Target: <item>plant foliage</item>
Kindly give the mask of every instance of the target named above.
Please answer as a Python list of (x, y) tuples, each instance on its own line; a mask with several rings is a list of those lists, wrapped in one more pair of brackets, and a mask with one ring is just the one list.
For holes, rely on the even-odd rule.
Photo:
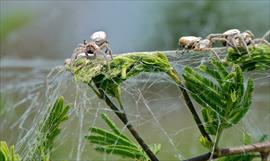
[(19, 155), (15, 153), (13, 144), (9, 149), (8, 147), (6, 143), (7, 142), (1, 141), (0, 144), (0, 161), (19, 161), (21, 160)]
[(116, 56), (109, 62), (104, 61), (104, 60), (99, 58), (92, 60), (87, 59), (83, 57), (78, 58), (72, 63), (66, 66), (67, 70), (74, 74), (75, 80), (78, 80), (88, 84), (92, 82), (96, 85), (96, 87), (101, 89), (109, 95), (113, 97), (119, 98), (121, 94), (120, 92), (119, 85), (126, 80), (135, 76), (143, 72), (164, 72), (176, 82), (180, 82), (180, 81), (175, 71), (169, 62), (165, 54), (159, 52), (151, 53), (145, 53), (132, 53), (124, 54)]
[[(107, 130), (96, 127), (92, 127), (89, 129), (90, 133), (86, 138), (87, 139), (92, 143), (96, 145), (95, 151), (96, 150), (102, 152), (109, 153), (107, 154), (121, 155), (119, 156), (140, 160), (149, 160), (148, 157), (140, 147), (125, 135), (121, 133), (120, 129), (117, 128), (115, 124), (106, 114), (102, 113), (101, 116), (108, 126), (110, 127), (111, 131), (107, 131)], [(152, 146), (150, 146), (151, 151), (152, 150), (154, 154), (157, 154), (162, 146), (159, 144), (155, 144)]]
[(64, 99), (63, 97), (59, 97), (51, 108), (49, 108), (49, 111), (45, 117), (42, 121), (39, 126), (39, 128), (36, 133), (35, 140), (30, 150), (31, 150), (24, 160), (32, 160), (36, 161), (40, 160), (45, 161), (49, 160), (50, 156), (50, 153), (53, 147), (55, 139), (59, 134), (61, 129), (60, 128), (60, 124), (64, 122), (64, 121), (68, 119), (68, 117), (67, 113), (70, 107), (66, 105), (64, 105)]
[(224, 129), (230, 127), (234, 124), (238, 123), (241, 118), (245, 115), (249, 108), (251, 104), (253, 87), (253, 82), (250, 78), (245, 89), (244, 82), (243, 73), (241, 69), (238, 65), (235, 65), (231, 68), (227, 68), (225, 65), (218, 61), (213, 59), (208, 66), (204, 65), (199, 66), (199, 71), (195, 71), (195, 70), (189, 67), (185, 67), (183, 75), (185, 82), (186, 88), (190, 91), (191, 95), (202, 108), (202, 115), (204, 120), (206, 124), (206, 131), (212, 135), (216, 135), (218, 131), (220, 132)]
[(243, 71), (260, 70), (265, 70), (270, 69), (270, 46), (263, 44), (259, 44), (261, 45), (257, 45), (254, 47), (249, 47), (249, 53), (248, 55), (247, 50), (238, 48), (239, 51), (236, 51), (238, 50), (232, 48), (228, 48), (228, 52), (227, 59), (228, 61), (237, 64), (239, 64), (241, 68)]

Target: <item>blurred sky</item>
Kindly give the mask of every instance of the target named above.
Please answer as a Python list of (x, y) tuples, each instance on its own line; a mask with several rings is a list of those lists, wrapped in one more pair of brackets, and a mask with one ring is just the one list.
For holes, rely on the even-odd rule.
[(74, 1), (70, 0), (62, 1), (26, 1), (22, 0), (18, 1), (12, 0), (11, 1), (1, 0), (1, 11), (0, 20), (10, 15), (14, 15), (19, 19), (24, 19), (23, 14), (31, 15), (31, 20), (10, 32), (6, 38), (1, 41), (1, 57), (24, 58), (31, 59), (31, 58), (62, 59), (70, 57), (74, 48), (85, 39), (89, 39), (90, 34), (99, 30), (105, 30), (108, 34), (108, 38), (114, 53), (118, 53), (138, 51), (161, 50), (172, 50), (177, 48), (177, 40), (180, 36), (187, 35), (192, 35), (204, 37), (211, 33), (223, 32), (228, 29), (237, 28), (244, 30), (249, 29), (258, 37), (262, 36), (266, 31), (270, 29), (270, 1), (266, 0), (250, 1), (252, 0), (221, 0), (217, 1), (211, 0), (203, 0), (199, 1), (191, 0), (167, 1)]

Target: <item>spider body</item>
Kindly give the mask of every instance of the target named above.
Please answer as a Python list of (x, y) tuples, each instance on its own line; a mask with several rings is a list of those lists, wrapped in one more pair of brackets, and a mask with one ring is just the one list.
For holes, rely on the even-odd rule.
[(186, 49), (190, 49), (194, 48), (197, 43), (201, 40), (201, 37), (189, 36), (184, 36), (180, 38), (178, 42), (178, 45)]
[[(112, 56), (112, 52), (108, 45), (107, 37), (106, 33), (102, 31), (100, 31), (93, 33), (90, 37), (90, 41), (84, 40), (83, 44), (79, 44), (77, 48), (75, 48), (75, 49), (72, 56), (72, 60), (74, 60), (79, 56), (83, 56), (88, 57), (92, 55), (93, 55), (95, 59), (97, 55), (102, 54), (107, 62), (108, 60), (109, 59), (113, 59)], [(108, 53), (110, 57), (108, 58)]]
[(91, 41), (94, 41), (97, 45), (101, 46), (102, 44), (107, 43), (107, 34), (103, 31), (98, 31), (94, 33), (90, 36)]
[(212, 49), (212, 44), (210, 40), (206, 39), (202, 39), (201, 37), (189, 36), (186, 36), (179, 38), (178, 44), (179, 46), (184, 48), (185, 49), (190, 49), (196, 51), (208, 51), (212, 52), (220, 61), (220, 58), (216, 52)]

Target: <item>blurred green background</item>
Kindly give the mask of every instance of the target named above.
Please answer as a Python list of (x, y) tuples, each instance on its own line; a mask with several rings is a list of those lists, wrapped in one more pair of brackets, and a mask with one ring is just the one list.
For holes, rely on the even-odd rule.
[[(114, 53), (120, 53), (134, 51), (159, 50), (171, 50), (177, 48), (177, 41), (180, 36), (187, 35), (192, 35), (204, 37), (211, 33), (220, 33), (232, 28), (237, 28), (243, 31), (247, 29), (251, 30), (258, 37), (262, 36), (270, 27), (270, 2), (266, 0), (206, 0), (197, 1), (193, 0), (165, 1), (132, 1), (128, 2), (122, 1), (46, 1), (6, 1), (1, 0), (1, 57), (36, 58), (34, 57), (51, 58), (64, 58), (70, 56), (74, 48), (79, 43), (86, 39), (89, 39), (90, 34), (99, 30), (103, 30), (107, 32)], [(6, 22), (3, 25), (2, 21)]]

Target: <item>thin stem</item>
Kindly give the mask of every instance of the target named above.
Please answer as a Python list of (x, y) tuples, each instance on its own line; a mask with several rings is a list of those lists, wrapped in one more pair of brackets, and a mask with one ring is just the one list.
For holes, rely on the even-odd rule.
[(212, 153), (210, 157), (212, 159), (214, 155), (218, 155), (220, 153), (218, 148), (218, 144), (220, 140), (222, 132), (223, 132), (223, 128), (221, 127), (219, 127), (217, 133), (215, 140), (214, 145), (212, 149)]
[[(262, 159), (267, 160), (268, 155), (266, 155), (263, 153), (269, 153), (270, 151), (270, 141), (266, 141), (268, 142), (252, 144), (248, 145), (238, 146), (237, 147), (221, 148), (219, 151), (219, 153), (215, 154), (212, 159), (214, 159), (226, 156), (237, 155), (249, 153), (255, 152), (259, 152), (264, 155), (262, 157), (261, 155)], [(206, 161), (210, 159), (212, 153), (210, 152), (204, 154), (188, 159), (183, 161)]]
[(102, 98), (101, 94), (92, 86), (91, 82), (87, 84), (89, 85), (87, 86), (91, 86), (90, 87), (99, 98)]
[(196, 123), (201, 133), (209, 142), (213, 143), (213, 140), (212, 142), (211, 138), (206, 131), (201, 120), (200, 119), (198, 115), (190, 98), (186, 90), (181, 82), (179, 82), (178, 86), (182, 92), (183, 93), (184, 99), (186, 103), (186, 104), (191, 112)]
[(261, 160), (263, 161), (267, 161), (268, 159), (269, 153), (270, 151), (266, 152), (260, 152)]
[[(115, 105), (104, 92), (103, 90), (99, 89), (98, 90), (99, 92), (101, 97), (100, 98), (104, 100), (106, 103), (115, 113), (128, 129), (133, 136), (137, 141), (148, 156), (151, 160), (152, 161), (159, 161), (155, 155), (150, 149), (148, 146), (140, 136), (138, 132), (136, 131), (132, 125), (132, 124), (129, 123), (126, 115), (125, 112), (119, 110), (119, 108), (115, 106)], [(94, 89), (92, 85), (90, 85), (92, 89)]]

